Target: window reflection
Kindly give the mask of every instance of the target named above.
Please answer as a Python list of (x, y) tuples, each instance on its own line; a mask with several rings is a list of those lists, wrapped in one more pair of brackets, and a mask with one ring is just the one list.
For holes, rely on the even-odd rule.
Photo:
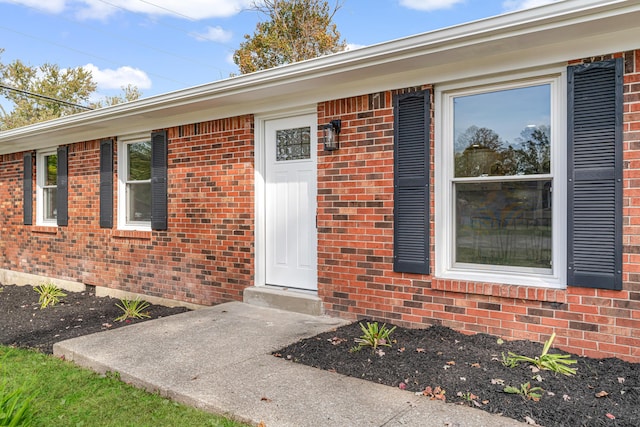
[(550, 268), (551, 258), (551, 225), (552, 211), (550, 194), (551, 180), (523, 181), (472, 183), (456, 183), (456, 261), (466, 263), (502, 265), (543, 268)]
[(551, 114), (550, 85), (539, 85), (454, 97), (453, 187), (455, 196), (455, 259), (457, 263), (551, 269), (552, 249), (552, 197), (550, 118)]
[(132, 143), (127, 145), (128, 162), (127, 163), (127, 182), (126, 186), (127, 198), (127, 204), (126, 208), (127, 216), (127, 223), (148, 222), (151, 220), (151, 144), (150, 141)]
[(460, 97), (455, 99), (454, 110), (454, 151), (455, 177), (504, 176), (517, 175), (550, 174), (550, 89), (548, 85), (542, 85)]

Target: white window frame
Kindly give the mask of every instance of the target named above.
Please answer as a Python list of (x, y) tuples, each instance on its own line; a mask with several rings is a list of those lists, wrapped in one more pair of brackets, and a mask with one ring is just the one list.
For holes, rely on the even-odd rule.
[[(437, 278), (467, 281), (545, 287), (562, 289), (566, 287), (567, 191), (566, 184), (567, 164), (566, 117), (567, 113), (566, 100), (566, 71), (563, 67), (543, 73), (523, 73), (515, 76), (479, 79), (473, 82), (455, 83), (439, 86), (435, 90), (435, 245), (435, 274)], [(454, 97), (539, 85), (550, 84), (551, 96), (551, 115), (550, 119), (551, 135), (552, 219), (552, 264), (550, 272), (542, 272), (525, 268), (455, 263), (455, 199), (453, 183), (454, 175), (453, 134), (453, 101)]]
[[(151, 137), (148, 132), (143, 134), (130, 135), (118, 138), (118, 174), (117, 227), (119, 230), (134, 231), (151, 231), (151, 221), (127, 221), (128, 200), (127, 193), (127, 181), (129, 161), (127, 148), (130, 144), (142, 142), (151, 142)], [(151, 182), (150, 178), (147, 182)]]
[(44, 199), (44, 188), (53, 188), (53, 186), (46, 186), (47, 167), (46, 156), (57, 155), (57, 149), (48, 149), (37, 152), (36, 159), (36, 225), (41, 226), (46, 226), (57, 227), (57, 218), (51, 219), (45, 219), (44, 210), (45, 206)]

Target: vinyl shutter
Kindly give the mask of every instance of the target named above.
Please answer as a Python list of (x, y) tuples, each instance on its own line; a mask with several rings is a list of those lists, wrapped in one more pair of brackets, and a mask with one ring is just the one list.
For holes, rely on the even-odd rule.
[(394, 96), (394, 271), (399, 272), (425, 274), (429, 274), (429, 172), (430, 90), (407, 93)]
[(56, 205), (57, 213), (56, 217), (58, 226), (68, 226), (68, 150), (66, 146), (57, 148), (57, 178)]
[(100, 147), (100, 221), (100, 228), (113, 228), (113, 141), (110, 139), (101, 140)]
[(623, 66), (622, 58), (568, 67), (568, 286), (587, 287), (620, 290), (622, 286), (622, 148)]
[(23, 225), (32, 225), (33, 213), (33, 157), (32, 153), (25, 153), (23, 160), (24, 167), (23, 170)]
[(168, 200), (167, 190), (168, 192), (167, 181), (167, 159), (168, 155), (167, 140), (167, 133), (165, 129), (164, 131), (153, 132), (151, 138), (152, 143), (151, 178), (151, 202), (152, 206), (151, 215), (151, 226), (153, 230), (167, 230), (167, 225), (168, 210), (167, 206)]

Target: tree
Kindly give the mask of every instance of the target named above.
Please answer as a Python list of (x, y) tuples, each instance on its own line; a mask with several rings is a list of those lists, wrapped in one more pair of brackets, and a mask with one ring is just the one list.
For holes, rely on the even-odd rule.
[(541, 125), (534, 127), (524, 129), (521, 133), (521, 138), (517, 139), (521, 147), (518, 151), (519, 158), (518, 161), (518, 173), (525, 174), (545, 174), (550, 173), (550, 131), (549, 126)]
[(465, 132), (458, 136), (456, 141), (455, 164), (455, 176), (460, 177), (466, 177), (486, 175), (512, 175), (511, 170), (513, 167), (513, 151), (510, 146), (505, 150), (499, 135), (493, 130), (488, 128), (472, 125)]
[(95, 93), (97, 86), (90, 72), (81, 67), (62, 69), (56, 64), (46, 63), (40, 66), (29, 66), (18, 59), (6, 65), (0, 61), (0, 94), (13, 104), (13, 108), (8, 112), (3, 109), (0, 112), (0, 130), (6, 130), (60, 117), (78, 113), (88, 109), (97, 108), (137, 99), (141, 94), (135, 86), (130, 85), (123, 88), (123, 94), (119, 96), (108, 97), (103, 101), (90, 103), (90, 96)]
[(95, 109), (119, 104), (132, 101), (138, 99), (142, 96), (142, 92), (134, 85), (129, 84), (129, 85), (121, 87), (122, 91), (122, 94), (114, 96), (106, 96), (103, 101), (94, 103), (91, 104), (91, 107)]
[(345, 50), (346, 43), (342, 40), (336, 26), (332, 21), (334, 15), (341, 6), (338, 1), (332, 9), (326, 0), (264, 0), (253, 4), (253, 9), (266, 15), (268, 20), (257, 24), (254, 34), (244, 36), (245, 40), (235, 52), (233, 58), (241, 73), (244, 74), (317, 57)]

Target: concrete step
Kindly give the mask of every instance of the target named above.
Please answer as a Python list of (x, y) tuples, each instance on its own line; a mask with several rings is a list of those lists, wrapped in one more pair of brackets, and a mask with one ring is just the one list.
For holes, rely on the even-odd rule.
[(322, 315), (324, 312), (321, 299), (315, 294), (309, 292), (285, 288), (276, 288), (263, 286), (245, 288), (243, 295), (243, 302), (262, 307), (279, 309), (292, 312), (318, 316)]

